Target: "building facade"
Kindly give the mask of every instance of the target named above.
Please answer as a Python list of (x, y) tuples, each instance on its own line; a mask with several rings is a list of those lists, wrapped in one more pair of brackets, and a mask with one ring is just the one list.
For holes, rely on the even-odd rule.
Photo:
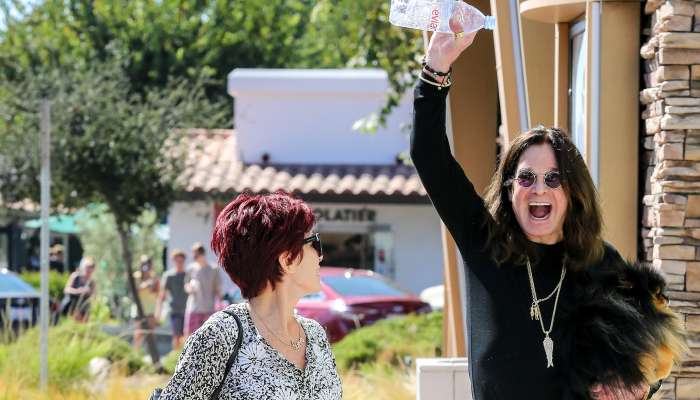
[(182, 181), (183, 191), (181, 199), (172, 206), (169, 217), (170, 233), (169, 248), (189, 249), (193, 242), (208, 244), (216, 215), (238, 193), (268, 193), (282, 189), (293, 193), (309, 202), (317, 218), (317, 229), (322, 235), (324, 247), (324, 265), (370, 269), (387, 276), (412, 293), (443, 283), (442, 249), (440, 222), (413, 168), (403, 164), (402, 155), (408, 148), (408, 127), (411, 121), (412, 100), (409, 95), (389, 117), (386, 127), (379, 127), (376, 133), (362, 133), (352, 128), (355, 123), (381, 107), (388, 85), (386, 74), (380, 70), (286, 70), (238, 69), (229, 75), (229, 91), (235, 103), (234, 130), (194, 130), (189, 132), (190, 148)]

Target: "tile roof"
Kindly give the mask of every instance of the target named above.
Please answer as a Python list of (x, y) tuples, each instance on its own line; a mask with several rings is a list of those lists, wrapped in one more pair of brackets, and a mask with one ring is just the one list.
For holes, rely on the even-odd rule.
[(402, 165), (330, 165), (296, 164), (292, 165), (274, 164), (244, 164), (239, 157), (240, 152), (237, 143), (235, 131), (222, 129), (212, 130), (195, 129), (188, 131), (186, 167), (180, 177), (180, 184), (185, 193), (197, 194), (228, 194), (248, 191), (256, 193), (270, 192), (282, 189), (302, 195), (341, 196), (369, 196), (426, 198), (426, 193), (413, 167)]

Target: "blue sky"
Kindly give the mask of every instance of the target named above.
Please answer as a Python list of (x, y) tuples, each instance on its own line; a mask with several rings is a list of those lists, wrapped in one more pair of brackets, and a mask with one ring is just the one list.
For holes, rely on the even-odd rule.
[[(0, 3), (3, 3), (3, 7), (7, 6), (9, 8), (11, 16), (15, 17), (19, 16), (18, 12), (15, 6), (15, 0), (0, 0)], [(26, 7), (31, 7), (32, 4), (36, 4), (39, 0), (19, 0), (19, 3), (24, 5)], [(0, 12), (0, 30), (4, 30), (6, 26), (6, 22), (4, 12)]]

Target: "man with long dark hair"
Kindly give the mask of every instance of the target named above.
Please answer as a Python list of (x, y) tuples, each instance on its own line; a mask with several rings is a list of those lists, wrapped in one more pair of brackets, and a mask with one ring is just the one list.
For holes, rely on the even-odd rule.
[(602, 220), (596, 190), (584, 161), (574, 144), (561, 129), (538, 127), (523, 133), (510, 144), (489, 187), (485, 200), (481, 198), (451, 153), (445, 127), (447, 93), (452, 82), (450, 66), (471, 43), (475, 35), (435, 33), (431, 39), (423, 70), (415, 92), (415, 113), (411, 146), (411, 157), (433, 204), (458, 246), (466, 267), (470, 372), (475, 400), (496, 399), (642, 399), (665, 376), (684, 349), (682, 322), (668, 307), (663, 296), (664, 282), (657, 272), (645, 267), (626, 263), (614, 248), (602, 241)]

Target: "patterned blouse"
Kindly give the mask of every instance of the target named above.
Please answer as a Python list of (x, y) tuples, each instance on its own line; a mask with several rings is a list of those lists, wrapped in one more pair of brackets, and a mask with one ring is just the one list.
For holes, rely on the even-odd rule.
[[(245, 303), (229, 306), (241, 321), (244, 334), (240, 350), (237, 358), (224, 382), (219, 398), (223, 400), (340, 400), (342, 396), (341, 382), (336, 370), (335, 361), (325, 331), (316, 321), (296, 316), (306, 335), (306, 365), (304, 369), (299, 369), (268, 343), (258, 332)], [(234, 348), (238, 333), (235, 320), (223, 312), (217, 312), (187, 340), (174, 374), (161, 394), (161, 400), (208, 400), (222, 380), (227, 360)]]

